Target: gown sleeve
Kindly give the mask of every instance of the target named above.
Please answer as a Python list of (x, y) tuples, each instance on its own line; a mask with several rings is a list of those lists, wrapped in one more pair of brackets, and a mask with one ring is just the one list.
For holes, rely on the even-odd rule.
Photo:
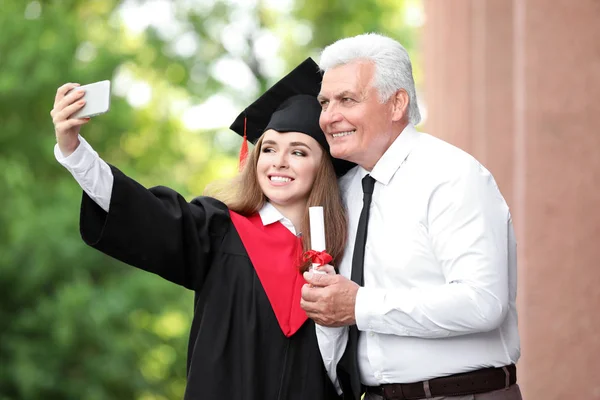
[(224, 235), (231, 226), (228, 208), (218, 200), (207, 197), (198, 197), (189, 203), (174, 190), (161, 186), (147, 189), (111, 165), (114, 180), (110, 203), (109, 212), (105, 211), (92, 200), (87, 194), (83, 193), (80, 217), (80, 233), (86, 244), (122, 262), (153, 273), (189, 289), (198, 290), (206, 278), (213, 254), (220, 244)]

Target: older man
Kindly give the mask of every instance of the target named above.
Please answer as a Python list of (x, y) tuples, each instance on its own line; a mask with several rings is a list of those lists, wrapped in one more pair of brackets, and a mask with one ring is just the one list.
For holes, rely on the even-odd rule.
[(322, 107), (320, 124), (327, 137), (332, 156), (359, 164), (341, 179), (341, 187), (350, 218), (348, 245), (337, 276), (307, 273), (302, 295), (302, 308), (321, 326), (317, 328), (320, 346), (330, 377), (347, 399), (357, 399), (366, 391), (365, 399), (522, 399), (516, 380), (516, 363), (520, 354), (516, 306), (516, 246), (509, 209), (490, 173), (472, 156), (435, 137), (419, 132), (414, 127), (420, 120), (410, 59), (405, 49), (395, 40), (377, 34), (366, 34), (340, 40), (323, 50), (320, 62), (324, 75), (319, 97)]

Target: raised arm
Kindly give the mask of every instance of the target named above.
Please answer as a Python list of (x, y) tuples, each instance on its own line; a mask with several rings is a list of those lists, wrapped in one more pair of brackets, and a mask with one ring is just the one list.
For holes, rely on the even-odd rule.
[(228, 210), (224, 204), (209, 198), (200, 198), (189, 204), (180, 194), (166, 187), (147, 189), (115, 168), (108, 165), (79, 134), (80, 127), (89, 119), (69, 119), (71, 115), (83, 106), (77, 92), (67, 93), (77, 84), (67, 84), (58, 89), (52, 113), (57, 141), (55, 156), (59, 162), (69, 170), (84, 191), (80, 219), (81, 235), (87, 244), (123, 262), (157, 274), (171, 281), (192, 289), (200, 287), (206, 272), (219, 236), (230, 226)]

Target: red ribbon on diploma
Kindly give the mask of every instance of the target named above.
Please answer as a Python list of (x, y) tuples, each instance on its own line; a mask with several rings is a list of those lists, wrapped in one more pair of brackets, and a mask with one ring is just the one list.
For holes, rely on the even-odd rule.
[(311, 261), (314, 264), (318, 264), (321, 266), (328, 264), (332, 261), (332, 256), (325, 251), (320, 251), (310, 250), (303, 253), (303, 262)]

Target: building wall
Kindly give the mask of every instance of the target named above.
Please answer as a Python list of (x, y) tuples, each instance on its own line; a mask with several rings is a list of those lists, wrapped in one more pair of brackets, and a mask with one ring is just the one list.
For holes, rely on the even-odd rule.
[(424, 65), (424, 101), (427, 107), (427, 119), (422, 129), (465, 149), (481, 161), (494, 175), (511, 209), (519, 246), (519, 286), (518, 299), (522, 354), (518, 367), (518, 378), (526, 400), (551, 399), (600, 399), (600, 211), (600, 97), (600, 0), (424, 0), (426, 20), (423, 33)]

